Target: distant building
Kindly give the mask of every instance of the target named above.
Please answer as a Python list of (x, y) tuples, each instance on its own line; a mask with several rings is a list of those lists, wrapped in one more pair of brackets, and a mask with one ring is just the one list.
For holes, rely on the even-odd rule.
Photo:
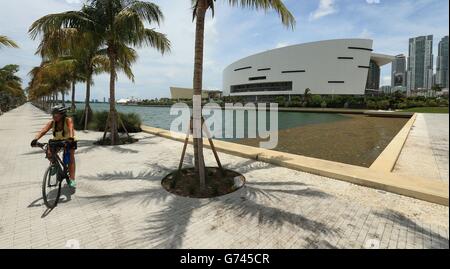
[(379, 89), (380, 79), (380, 67), (375, 61), (371, 59), (369, 63), (369, 70), (366, 85), (366, 89), (368, 90)]
[(449, 36), (445, 36), (439, 43), (438, 50), (438, 54), (436, 62), (437, 66), (436, 71), (436, 85), (440, 86), (442, 88), (448, 88), (449, 84)]
[(392, 94), (392, 87), (388, 85), (384, 85), (386, 86), (381, 86), (380, 91), (383, 93), (387, 95)]
[(404, 86), (406, 86), (406, 59), (405, 55), (401, 54), (396, 56), (392, 63), (391, 74), (391, 87)]
[(281, 96), (285, 97), (303, 95), (306, 89), (310, 89), (312, 94), (325, 95), (351, 95), (378, 94), (380, 83), (380, 67), (390, 63), (394, 60), (393, 56), (374, 53), (372, 48), (374, 40), (368, 39), (336, 39), (300, 44), (269, 50), (242, 58), (226, 67), (223, 72), (223, 92), (225, 96), (238, 96), (247, 100), (258, 101), (269, 100)]
[(407, 90), (409, 95), (417, 93), (421, 93), (426, 92), (432, 88), (433, 66), (433, 38), (432, 34), (427, 36), (421, 36), (409, 39), (409, 52), (407, 74)]
[(404, 94), (408, 93), (407, 92), (406, 86), (394, 86), (396, 87), (391, 87), (391, 93), (400, 92)]
[[(171, 87), (170, 86), (171, 98), (172, 99), (192, 99), (193, 93), (193, 89), (191, 88)], [(213, 90), (202, 90), (202, 99), (219, 98), (221, 97), (222, 93), (221, 91)]]
[(119, 104), (126, 104), (130, 102), (132, 100), (129, 99), (124, 98), (117, 100), (116, 103)]

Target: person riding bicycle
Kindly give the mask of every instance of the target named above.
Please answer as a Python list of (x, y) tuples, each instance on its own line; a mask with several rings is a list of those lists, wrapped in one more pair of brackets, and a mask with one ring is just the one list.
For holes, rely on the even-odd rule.
[[(72, 118), (68, 117), (66, 113), (67, 112), (67, 108), (60, 106), (53, 107), (51, 112), (54, 119), (47, 123), (44, 127), (35, 137), (32, 141), (31, 144), (32, 147), (36, 146), (39, 139), (52, 129), (53, 133), (53, 137), (52, 141), (65, 141), (69, 142), (67, 147), (64, 148), (64, 155), (68, 154), (70, 157), (68, 168), (69, 166), (69, 185), (74, 188), (76, 187), (75, 176), (75, 157), (74, 157), (76, 146), (75, 134), (73, 122)], [(51, 155), (50, 148), (47, 153), (47, 157), (50, 159)]]

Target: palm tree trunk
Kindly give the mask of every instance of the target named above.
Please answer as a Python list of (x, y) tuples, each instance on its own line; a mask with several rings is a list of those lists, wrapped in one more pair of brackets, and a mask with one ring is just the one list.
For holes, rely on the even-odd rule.
[(115, 53), (113, 49), (114, 48), (109, 47), (108, 50), (108, 54), (110, 61), (110, 114), (109, 121), (110, 119), (109, 129), (110, 127), (111, 141), (111, 145), (115, 145), (118, 144), (119, 140), (117, 121), (116, 109), (115, 106), (115, 75), (116, 77), (115, 63), (116, 59), (115, 58)]
[[(196, 17), (195, 49), (194, 64), (193, 86), (194, 90), (194, 95), (199, 95), (201, 100), (202, 89), (203, 57), (204, 35), (205, 16), (207, 8), (206, 0), (199, 0), (198, 3)], [(195, 132), (201, 136), (193, 139), (194, 148), (194, 152), (195, 170), (198, 174), (200, 182), (200, 187), (205, 189), (205, 175), (204, 160), (203, 151), (202, 128), (202, 124), (197, 123), (196, 125), (194, 122), (194, 127), (201, 129)], [(201, 102), (200, 107), (196, 110), (201, 112)]]
[(89, 118), (91, 114), (90, 101), (90, 96), (91, 78), (92, 74), (88, 74), (87, 76), (86, 83), (86, 90), (85, 103), (84, 122), (84, 130), (87, 130), (88, 122), (89, 122)]
[(62, 106), (65, 107), (65, 92), (63, 91), (61, 91), (62, 99)]
[(74, 112), (76, 110), (75, 99), (75, 87), (76, 83), (74, 80), (72, 83), (72, 91), (71, 106), (71, 110)]

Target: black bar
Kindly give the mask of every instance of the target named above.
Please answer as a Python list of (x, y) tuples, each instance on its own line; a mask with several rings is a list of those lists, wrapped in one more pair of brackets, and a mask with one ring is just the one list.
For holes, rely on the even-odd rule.
[(258, 77), (249, 77), (250, 82), (251, 81), (256, 80), (265, 80), (266, 78), (266, 76), (262, 76)]
[(281, 73), (303, 73), (307, 71), (304, 70), (290, 70), (286, 71), (282, 71)]
[(358, 68), (361, 68), (370, 69), (370, 66), (358, 66)]
[(257, 69), (257, 71), (267, 71), (272, 69), (270, 68), (260, 68), (262, 69)]
[(359, 50), (373, 51), (373, 49), (358, 47), (348, 47), (348, 49)]
[(354, 57), (338, 57), (338, 59), (354, 59)]
[(343, 81), (328, 81), (328, 83), (346, 83)]
[(248, 67), (244, 67), (236, 69), (233, 71), (238, 71), (247, 69), (251, 69), (253, 67), (249, 66)]

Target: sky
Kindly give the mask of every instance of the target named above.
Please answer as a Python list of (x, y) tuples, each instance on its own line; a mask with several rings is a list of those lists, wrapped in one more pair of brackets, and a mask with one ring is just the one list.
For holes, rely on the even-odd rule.
[[(441, 38), (449, 33), (449, 0), (287, 0), (283, 1), (295, 17), (297, 22), (294, 30), (284, 27), (276, 13), (272, 11), (266, 12), (227, 6), (227, 0), (217, 0), (214, 19), (209, 11), (207, 15), (205, 33), (204, 78), (203, 83), (204, 89), (222, 89), (222, 71), (226, 66), (243, 57), (274, 48), (314, 41), (344, 38), (368, 38), (374, 40), (374, 52), (395, 55), (408, 53), (408, 38), (430, 34), (434, 35), (434, 55), (437, 56), (437, 45)], [(170, 97), (169, 86), (192, 87), (195, 25), (192, 21), (191, 0), (153, 0), (163, 11), (166, 20), (160, 25), (147, 25), (156, 30), (166, 34), (172, 43), (172, 49), (169, 54), (161, 55), (150, 47), (138, 48), (139, 60), (132, 66), (135, 77), (135, 84), (120, 74), (116, 88), (116, 98), (134, 97), (144, 99)], [(26, 85), (31, 78), (27, 75), (31, 68), (40, 64), (40, 58), (34, 54), (39, 42), (31, 40), (27, 32), (29, 27), (34, 21), (47, 14), (79, 9), (85, 1), (81, 0), (0, 0), (0, 35), (5, 35), (13, 39), (20, 45), (20, 49), (0, 49), (0, 66), (8, 64), (20, 64), (20, 76)], [(95, 77), (91, 95), (93, 99), (101, 100), (109, 95), (109, 78), (106, 73)], [(382, 68), (381, 85), (390, 85), (390, 64)], [(76, 100), (84, 100), (84, 84), (77, 84)]]

